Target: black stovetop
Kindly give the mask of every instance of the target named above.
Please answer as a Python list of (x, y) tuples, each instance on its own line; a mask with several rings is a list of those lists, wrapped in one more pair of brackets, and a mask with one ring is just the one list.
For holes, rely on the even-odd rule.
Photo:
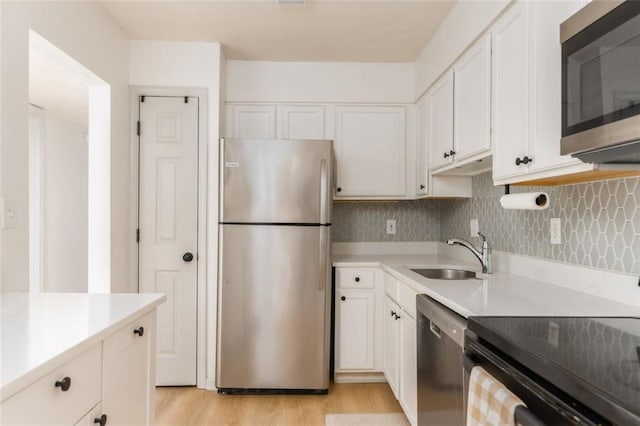
[(479, 337), (531, 371), (578, 400), (587, 398), (586, 404), (595, 397), (603, 398), (640, 418), (640, 318), (533, 317), (470, 317), (468, 327)]

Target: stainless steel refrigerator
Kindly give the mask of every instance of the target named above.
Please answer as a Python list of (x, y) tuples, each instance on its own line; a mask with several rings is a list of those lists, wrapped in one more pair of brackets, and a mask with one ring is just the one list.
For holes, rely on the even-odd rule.
[(330, 257), (334, 163), (333, 140), (251, 140), (227, 139), (220, 143), (219, 218), (219, 249), (216, 386), (221, 393), (301, 392), (326, 393), (329, 385), (331, 280)]

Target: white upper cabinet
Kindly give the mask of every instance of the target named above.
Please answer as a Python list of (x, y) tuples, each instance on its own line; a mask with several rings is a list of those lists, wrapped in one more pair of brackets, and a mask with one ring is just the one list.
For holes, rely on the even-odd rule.
[(405, 106), (341, 106), (336, 108), (336, 132), (335, 145), (338, 168), (336, 198), (404, 198), (406, 194), (406, 173)]
[(491, 37), (487, 34), (468, 50), (454, 66), (454, 157), (456, 164), (482, 153), (489, 153), (491, 149), (490, 129), (491, 109)]
[(584, 5), (581, 0), (546, 2), (531, 2), (519, 0), (496, 23), (491, 30), (492, 42), (492, 97), (492, 141), (494, 149), (494, 183), (499, 184), (513, 183), (564, 175), (570, 173), (592, 170), (593, 166), (560, 154), (561, 122), (561, 47), (559, 41), (559, 24)]
[(453, 72), (449, 71), (444, 75), (427, 92), (428, 107), (427, 105), (428, 113), (427, 129), (429, 150), (429, 168), (433, 170), (453, 163), (453, 105), (454, 87)]
[(415, 190), (417, 196), (423, 196), (429, 194), (429, 181), (428, 158), (427, 123), (428, 115), (427, 100), (425, 95), (417, 101), (415, 109), (416, 119), (416, 186)]
[(493, 124), (492, 136), (495, 149), (493, 158), (494, 178), (510, 176), (520, 171), (520, 166), (515, 164), (517, 158), (524, 162), (528, 153), (529, 91), (527, 84), (530, 80), (528, 24), (527, 11), (529, 6), (528, 2), (518, 2), (496, 23), (492, 31), (493, 57), (493, 78), (492, 85), (493, 91), (492, 114)]
[(275, 106), (269, 105), (233, 105), (228, 112), (231, 119), (230, 127), (227, 136), (240, 139), (276, 139), (276, 111)]
[(283, 105), (277, 107), (277, 114), (278, 130), (277, 135), (278, 139), (328, 139), (325, 130), (325, 106), (301, 106)]

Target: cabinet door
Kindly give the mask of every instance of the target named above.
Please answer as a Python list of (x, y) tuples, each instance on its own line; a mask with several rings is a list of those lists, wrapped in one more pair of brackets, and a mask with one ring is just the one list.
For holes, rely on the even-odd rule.
[(490, 132), (491, 104), (491, 38), (488, 33), (474, 45), (454, 66), (454, 141), (455, 161), (457, 162), (484, 152), (489, 152), (491, 148)]
[(452, 71), (449, 71), (433, 85), (427, 95), (429, 101), (428, 112), (428, 121), (429, 167), (431, 170), (451, 164), (453, 160), (451, 153), (453, 149), (453, 129), (454, 123), (453, 106), (454, 84)]
[(529, 166), (529, 171), (553, 168), (568, 164), (581, 164), (580, 160), (573, 158), (569, 155), (560, 155), (561, 123), (561, 46), (558, 42), (558, 29), (560, 24), (583, 6), (583, 1), (579, 0), (570, 1), (536, 2), (530, 13), (535, 13), (536, 63), (535, 87), (536, 99), (536, 131), (533, 137), (533, 143), (529, 143), (529, 154), (535, 159)]
[(492, 110), (492, 141), (494, 149), (493, 168), (494, 179), (526, 173), (528, 166), (524, 164), (516, 165), (516, 158), (523, 158), (528, 155), (529, 125), (529, 89), (527, 84), (530, 80), (529, 62), (528, 2), (523, 1), (515, 4), (501, 18), (492, 29)]
[(404, 197), (406, 184), (405, 165), (406, 142), (405, 137), (405, 108), (401, 106), (378, 107), (364, 106), (336, 107), (336, 152), (338, 167), (337, 184), (338, 190), (337, 197)]
[(155, 330), (156, 312), (155, 310), (143, 317), (135, 320), (104, 340), (103, 345), (103, 382), (102, 405), (103, 411), (108, 417), (109, 424), (124, 424), (149, 425), (153, 424), (155, 391)]
[(416, 103), (416, 193), (418, 196), (423, 195), (427, 195), (429, 191), (429, 184), (428, 179), (429, 175), (428, 170), (427, 120), (428, 108), (426, 96), (424, 96)]
[(336, 295), (336, 370), (374, 370), (374, 324), (375, 299), (373, 290), (337, 290)]
[(389, 297), (385, 297), (383, 305), (383, 338), (384, 346), (383, 371), (388, 382), (396, 398), (400, 395), (398, 386), (400, 378), (399, 375), (400, 335), (400, 324), (399, 320), (400, 316), (400, 307), (392, 301)]
[(403, 311), (400, 323), (400, 353), (400, 402), (407, 416), (412, 424), (417, 424), (417, 340), (416, 321)]
[(321, 106), (279, 106), (277, 111), (278, 131), (278, 139), (325, 139), (325, 109)]
[(232, 107), (233, 119), (233, 138), (244, 139), (272, 139), (276, 138), (275, 107), (267, 105), (235, 105)]

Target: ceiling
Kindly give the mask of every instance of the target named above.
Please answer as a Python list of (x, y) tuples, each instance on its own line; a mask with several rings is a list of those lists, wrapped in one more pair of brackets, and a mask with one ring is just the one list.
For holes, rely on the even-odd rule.
[(427, 43), (454, 4), (456, 0), (308, 0), (304, 5), (280, 4), (275, 0), (236, 0), (166, 1), (148, 0), (136, 1), (118, 0), (106, 1), (98, 1), (104, 9), (131, 39), (221, 42), (227, 59), (283, 61), (412, 62)]

